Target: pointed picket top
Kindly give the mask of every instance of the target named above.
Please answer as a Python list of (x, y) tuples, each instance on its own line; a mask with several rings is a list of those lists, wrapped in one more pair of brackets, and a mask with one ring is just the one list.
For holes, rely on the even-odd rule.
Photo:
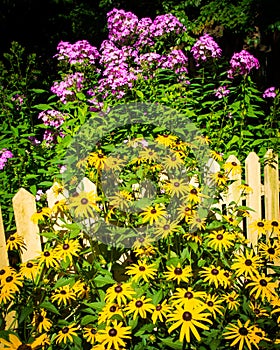
[(93, 191), (95, 195), (97, 192), (96, 185), (91, 181), (87, 178), (85, 176), (80, 182), (77, 187), (77, 192), (86, 191), (84, 192), (89, 192)]
[(274, 154), (272, 149), (269, 149), (264, 157), (269, 161), (265, 164), (264, 169), (264, 186), (265, 208), (265, 218), (268, 220), (279, 220), (280, 217), (279, 212), (279, 172), (278, 155)]
[(26, 250), (23, 250), (22, 256), (22, 262), (25, 262), (36, 257), (40, 254), (41, 248), (41, 242), (39, 234), (39, 229), (37, 225), (32, 222), (31, 217), (36, 211), (36, 206), (35, 197), (25, 189), (21, 188), (13, 198), (13, 205), (17, 230), (18, 235), (23, 235), (26, 246)]
[(6, 247), (6, 241), (5, 234), (2, 217), (1, 208), (0, 206), (0, 269), (4, 267), (9, 265), (8, 255)]
[(245, 161), (245, 180), (247, 185), (252, 188), (252, 192), (246, 196), (246, 206), (253, 210), (249, 212), (250, 216), (246, 218), (247, 224), (247, 237), (250, 241), (253, 247), (256, 248), (258, 241), (258, 233), (253, 229), (250, 226), (253, 222), (262, 219), (261, 190), (262, 186), (261, 181), (261, 168), (259, 158), (255, 152), (250, 152)]

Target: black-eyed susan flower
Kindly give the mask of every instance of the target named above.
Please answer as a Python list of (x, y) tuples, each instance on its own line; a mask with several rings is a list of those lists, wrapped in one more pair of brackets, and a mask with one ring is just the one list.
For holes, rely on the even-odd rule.
[(269, 220), (268, 224), (268, 228), (271, 232), (273, 234), (278, 234), (279, 236), (280, 232), (280, 221), (278, 220)]
[(271, 340), (267, 338), (264, 330), (259, 327), (255, 325), (254, 324), (251, 335), (252, 343), (254, 344), (258, 344), (262, 341), (271, 342)]
[(167, 171), (172, 171), (180, 169), (184, 163), (183, 158), (182, 160), (182, 155), (177, 152), (173, 152), (173, 153), (168, 155), (162, 159), (162, 163), (164, 167)]
[(124, 157), (122, 158), (112, 156), (108, 156), (105, 160), (104, 165), (104, 169), (107, 171), (111, 171), (115, 172), (116, 171), (120, 172), (125, 164), (126, 163), (126, 159)]
[(210, 150), (210, 155), (214, 160), (218, 161), (222, 161), (223, 159), (223, 154), (215, 151), (214, 150)]
[(52, 326), (52, 322), (49, 318), (45, 317), (47, 316), (47, 312), (43, 309), (41, 309), (37, 312), (35, 312), (31, 323), (34, 328), (35, 328), (37, 332), (41, 333), (45, 332), (47, 333), (50, 329)]
[(153, 256), (156, 254), (156, 248), (150, 245), (151, 246), (135, 248), (133, 250), (137, 258), (145, 258)]
[(237, 320), (237, 325), (232, 323), (228, 324), (226, 327), (226, 331), (223, 335), (225, 339), (229, 340), (233, 340), (230, 345), (232, 347), (238, 344), (239, 344), (238, 349), (240, 350), (244, 349), (244, 345), (248, 347), (248, 349), (252, 350), (252, 346), (253, 344), (258, 348), (257, 344), (254, 342), (253, 335), (253, 326), (249, 326), (251, 320), (247, 320), (244, 325), (242, 324), (240, 320)]
[(89, 166), (93, 166), (95, 168), (99, 171), (104, 169), (104, 167), (107, 157), (100, 149), (98, 152), (94, 152), (90, 153), (87, 159), (88, 164)]
[(277, 288), (278, 284), (277, 282), (273, 282), (272, 277), (268, 277), (264, 274), (262, 273), (261, 275), (255, 276), (252, 277), (252, 281), (247, 284), (246, 283), (246, 288), (250, 288), (250, 296), (254, 297), (256, 301), (260, 296), (262, 300), (263, 302), (266, 298), (269, 303), (271, 301), (273, 297), (275, 297), (276, 293), (275, 289)]
[(239, 185), (238, 188), (241, 192), (241, 195), (245, 195), (249, 194), (253, 192), (253, 189), (247, 184), (246, 183)]
[(16, 274), (12, 272), (13, 273), (7, 274), (5, 278), (1, 279), (1, 282), (0, 287), (2, 287), (2, 288), (1, 292), (4, 293), (9, 292), (7, 291), (14, 292), (18, 292), (23, 285), (23, 279), (21, 275), (20, 274)]
[(183, 197), (188, 194), (189, 194), (190, 190), (189, 187), (189, 183), (184, 179), (180, 179), (176, 178), (174, 179), (170, 179), (168, 183), (164, 186), (166, 193), (173, 197), (174, 196), (179, 197)]
[(183, 204), (179, 206), (178, 206), (177, 210), (178, 220), (185, 220), (185, 222), (189, 222), (189, 219), (195, 214), (195, 210), (189, 205)]
[(85, 340), (89, 343), (93, 345), (97, 340), (98, 332), (96, 328), (94, 327), (85, 327), (83, 330), (83, 336)]
[(161, 134), (163, 135), (158, 135), (155, 139), (156, 142), (167, 147), (173, 147), (178, 137), (170, 134)]
[(197, 213), (195, 214), (189, 218), (188, 223), (189, 224), (192, 231), (197, 230), (204, 230), (206, 227), (206, 222), (207, 218), (203, 217), (202, 217)]
[(64, 213), (68, 210), (67, 201), (66, 199), (62, 199), (57, 201), (56, 201), (52, 207), (51, 208), (51, 213), (52, 215), (56, 215), (59, 214), (64, 215)]
[(214, 284), (216, 288), (222, 287), (223, 286), (225, 282), (225, 278), (223, 272), (225, 271), (220, 266), (216, 266), (212, 265), (209, 267), (203, 267), (201, 268), (205, 271), (200, 271), (199, 273), (203, 279), (203, 282), (208, 282), (210, 286), (211, 285)]
[(112, 349), (119, 350), (126, 347), (126, 344), (124, 340), (129, 339), (131, 339), (131, 327), (127, 326), (123, 326), (123, 322), (119, 322), (119, 324), (117, 320), (113, 320), (111, 325), (106, 326), (105, 330), (100, 330), (98, 336), (98, 340), (104, 348), (105, 349)]
[(138, 314), (141, 318), (146, 319), (147, 317), (147, 313), (152, 313), (155, 308), (155, 307), (151, 302), (150, 304), (151, 299), (144, 296), (140, 296), (142, 297), (132, 299), (124, 310), (127, 316), (128, 315), (133, 314), (133, 320), (137, 319)]
[(33, 261), (26, 261), (20, 265), (20, 269), (19, 273), (21, 276), (26, 278), (29, 279), (35, 280), (36, 277), (39, 271), (39, 267), (37, 262)]
[(257, 232), (258, 236), (265, 235), (269, 229), (269, 222), (267, 220), (263, 219), (255, 221), (249, 225), (249, 228), (251, 228), (255, 231)]
[(200, 328), (204, 330), (208, 330), (209, 326), (205, 324), (206, 322), (211, 324), (212, 322), (208, 318), (211, 314), (207, 312), (206, 307), (202, 306), (193, 307), (192, 305), (189, 305), (184, 308), (178, 306), (175, 311), (174, 311), (168, 315), (168, 322), (175, 322), (170, 328), (169, 326), (168, 332), (171, 333), (179, 327), (181, 327), (180, 331), (179, 340), (183, 343), (184, 337), (189, 344), (191, 341), (191, 333), (199, 342), (201, 339), (200, 335), (197, 329)]
[(208, 295), (205, 301), (206, 309), (210, 312), (214, 319), (216, 319), (217, 315), (217, 314), (224, 315), (224, 307), (220, 304), (224, 301), (217, 295)]
[(5, 346), (6, 349), (7, 347), (7, 350), (20, 350), (18, 349), (27, 350), (36, 350), (40, 348), (41, 350), (42, 346), (49, 345), (50, 343), (49, 337), (45, 334), (43, 334), (38, 337), (31, 343), (23, 343), (19, 338), (19, 337), (14, 334), (9, 334), (9, 339), (8, 341), (2, 338), (0, 338), (0, 343)]
[(187, 266), (183, 268), (182, 268), (180, 263), (178, 263), (176, 267), (173, 265), (168, 266), (166, 267), (168, 271), (164, 273), (166, 280), (169, 280), (176, 281), (179, 285), (181, 281), (188, 282), (190, 277), (192, 276), (192, 271), (191, 266)]
[(43, 207), (45, 208), (40, 209), (35, 213), (31, 216), (31, 221), (32, 219), (33, 223), (38, 224), (39, 221), (42, 221), (46, 219), (44, 218), (49, 218), (51, 213), (51, 209), (47, 207)]
[(188, 192), (186, 194), (186, 198), (187, 202), (191, 203), (192, 204), (197, 204), (201, 202), (201, 196), (202, 196), (200, 188), (196, 187), (192, 185), (189, 185), (188, 188)]
[(258, 252), (262, 258), (263, 257), (266, 260), (270, 262), (276, 262), (280, 257), (280, 247), (279, 243), (274, 241), (272, 244), (269, 240), (267, 243), (260, 242), (258, 246), (259, 251)]
[(228, 249), (234, 245), (235, 235), (231, 233), (227, 232), (223, 230), (218, 230), (220, 231), (213, 231), (213, 232), (209, 234), (208, 238), (209, 238), (207, 245), (220, 252), (228, 250)]
[(76, 294), (78, 298), (85, 298), (89, 296), (89, 289), (90, 289), (86, 282), (79, 280), (77, 281), (76, 281), (72, 288)]
[(165, 207), (159, 204), (155, 204), (154, 206), (150, 206), (146, 207), (141, 214), (139, 215), (143, 217), (143, 222), (147, 222), (152, 225), (155, 221), (156, 222), (161, 219), (166, 215), (166, 211)]
[(52, 249), (47, 249), (49, 250), (45, 250), (40, 254), (39, 261), (39, 265), (42, 265), (47, 267), (48, 268), (53, 268), (58, 267), (59, 263), (58, 260), (58, 256), (56, 250)]
[(135, 294), (135, 292), (130, 282), (125, 282), (127, 283), (119, 283), (115, 284), (107, 289), (105, 299), (105, 301), (111, 303), (115, 302), (119, 305), (128, 303), (127, 302), (127, 300), (130, 300)]
[(130, 276), (133, 276), (131, 281), (136, 281), (136, 282), (142, 279), (146, 282), (149, 282), (150, 279), (154, 279), (155, 278), (157, 269), (155, 268), (155, 264), (152, 264), (148, 265), (144, 259), (143, 261), (139, 261), (137, 264), (133, 264), (127, 267), (126, 268), (127, 271), (125, 273)]
[(222, 300), (226, 302), (227, 308), (230, 310), (238, 310), (238, 309), (240, 305), (239, 296), (236, 291), (230, 291), (222, 297)]
[(230, 174), (234, 176), (234, 175), (241, 174), (242, 170), (241, 165), (234, 161), (230, 162), (226, 162), (223, 167), (227, 175)]
[(166, 238), (169, 236), (170, 236), (179, 230), (180, 228), (177, 221), (173, 221), (165, 219), (163, 219), (158, 222), (155, 227), (154, 234), (160, 238)]
[(11, 235), (10, 235), (8, 239), (7, 238), (6, 246), (7, 250), (18, 250), (22, 252), (24, 248), (25, 250), (26, 248), (26, 246), (24, 241), (24, 237), (18, 234), (19, 233), (15, 233)]
[(153, 324), (156, 324), (157, 320), (161, 321), (159, 322), (164, 322), (164, 319), (166, 319), (167, 315), (170, 311), (171, 310), (171, 306), (167, 304), (167, 300), (165, 300), (159, 304), (156, 305), (151, 317)]
[(128, 191), (124, 190), (120, 190), (122, 191), (117, 191), (114, 196), (110, 196), (108, 197), (110, 205), (113, 208), (117, 208), (120, 210), (124, 211), (126, 210), (131, 206), (131, 202), (133, 198), (131, 194)]
[(239, 225), (240, 220), (237, 218), (238, 217), (232, 214), (227, 214), (229, 215), (223, 215), (223, 217), (227, 223), (231, 224), (230, 225), (235, 227)]
[(73, 239), (67, 239), (62, 243), (58, 244), (56, 248), (55, 249), (57, 258), (62, 260), (66, 262), (67, 258), (71, 261), (72, 261), (73, 257), (74, 256), (78, 257), (80, 255), (78, 254), (81, 248), (81, 247), (78, 241)]
[(187, 232), (182, 236), (188, 241), (196, 242), (198, 244), (202, 244), (203, 240), (201, 233), (197, 231), (193, 231), (191, 232)]
[(123, 317), (123, 313), (122, 310), (118, 304), (114, 303), (106, 303), (104, 307), (102, 309), (98, 316), (98, 324), (103, 323), (107, 323), (111, 320), (113, 316), (120, 315), (118, 316)]
[(260, 304), (256, 302), (251, 302), (250, 301), (249, 306), (256, 318), (267, 317), (269, 317), (268, 311)]
[(252, 250), (247, 250), (243, 253), (239, 254), (235, 254), (234, 258), (233, 259), (233, 264), (231, 265), (231, 269), (235, 271), (236, 276), (238, 276), (238, 277), (242, 275), (246, 277), (250, 276), (251, 277), (258, 274), (258, 269), (263, 266), (263, 263), (259, 255), (252, 256), (254, 255), (254, 251)]
[(7, 289), (3, 291), (4, 290), (0, 289), (0, 304), (6, 304), (10, 302), (10, 301), (14, 299), (15, 295), (15, 291), (11, 290), (7, 290)]
[(88, 191), (90, 192), (82, 191), (80, 193), (76, 193), (71, 197), (69, 198), (69, 202), (68, 207), (69, 205), (70, 211), (72, 209), (75, 216), (82, 217), (94, 217), (95, 213), (101, 210), (98, 208), (97, 201), (101, 199), (96, 195), (94, 191)]
[(186, 288), (176, 288), (176, 290), (172, 296), (171, 295), (170, 301), (172, 305), (184, 307), (190, 304), (195, 307), (196, 306), (201, 306), (204, 304), (203, 299), (204, 298), (206, 293), (202, 291), (195, 291), (190, 287)]
[(1, 282), (3, 279), (4, 281), (6, 277), (12, 274), (16, 274), (17, 271), (13, 268), (9, 266), (2, 266), (4, 267), (0, 268), (0, 284), (1, 286)]
[(148, 248), (152, 246), (153, 242), (155, 242), (155, 238), (151, 237), (151, 235), (147, 234), (142, 234), (144, 235), (139, 235), (135, 241), (134, 240), (133, 247), (132, 245), (133, 250), (141, 248)]
[(74, 339), (74, 337), (78, 337), (77, 329), (78, 330), (79, 328), (74, 324), (69, 325), (64, 327), (60, 330), (55, 338), (56, 340), (55, 339), (56, 344), (60, 344), (62, 343), (66, 344), (68, 341), (72, 343), (73, 343)]
[(76, 300), (76, 295), (72, 288), (71, 289), (70, 285), (65, 285), (54, 290), (54, 292), (51, 298), (51, 299), (53, 302), (57, 302), (58, 305), (64, 304), (66, 307), (71, 301), (72, 300)]
[(215, 182), (218, 186), (225, 186), (227, 183), (229, 179), (228, 176), (223, 173), (224, 172), (218, 171), (220, 172), (217, 172), (211, 175), (211, 177)]
[(156, 162), (159, 160), (159, 155), (157, 151), (149, 148), (147, 148), (139, 152), (139, 155), (144, 161), (149, 163)]

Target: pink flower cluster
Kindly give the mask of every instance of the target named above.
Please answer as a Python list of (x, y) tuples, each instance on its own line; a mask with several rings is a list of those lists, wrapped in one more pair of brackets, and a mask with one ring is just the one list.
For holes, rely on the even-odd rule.
[(270, 87), (266, 89), (263, 94), (263, 98), (275, 98), (276, 96), (276, 94), (275, 87)]
[(12, 152), (5, 148), (3, 148), (0, 152), (0, 170), (2, 170), (5, 166), (9, 158), (13, 158), (15, 156), (12, 153)]
[(62, 113), (58, 111), (52, 110), (47, 110), (39, 113), (38, 118), (38, 119), (42, 119), (43, 123), (47, 126), (50, 126), (56, 128), (60, 127), (64, 122), (65, 120), (65, 114)]
[(99, 59), (100, 55), (96, 47), (90, 45), (87, 40), (82, 40), (72, 44), (68, 42), (61, 41), (57, 47), (58, 53), (53, 57), (57, 57), (58, 60), (67, 60), (71, 64), (78, 64), (76, 63), (87, 65), (88, 63), (93, 64)]
[(51, 91), (59, 97), (60, 97), (60, 101), (65, 104), (68, 101), (75, 98), (75, 91), (80, 91), (83, 87), (84, 77), (83, 73), (77, 72), (73, 74), (66, 75), (63, 81), (59, 82), (54, 82), (53, 86), (51, 87)]
[(231, 69), (227, 71), (228, 75), (228, 78), (233, 78), (235, 74), (236, 75), (241, 74), (239, 75), (244, 75), (249, 74), (252, 69), (254, 68), (259, 69), (260, 65), (258, 59), (257, 59), (247, 51), (246, 50), (242, 50), (242, 51), (233, 55), (230, 61)]
[(151, 32), (153, 37), (159, 37), (166, 34), (167, 33), (173, 32), (178, 35), (178, 34), (183, 33), (186, 29), (185, 27), (174, 15), (170, 14), (163, 14), (165, 15), (160, 15), (156, 17), (151, 25)]
[(226, 96), (230, 93), (230, 89), (229, 91), (226, 86), (221, 86), (214, 90), (215, 92), (215, 96), (219, 98), (220, 99)]
[(209, 58), (211, 57), (213, 58), (217, 58), (221, 57), (222, 51), (218, 45), (210, 35), (206, 34), (205, 34), (199, 38), (191, 49), (191, 52), (197, 64), (198, 67), (201, 61), (205, 61)]

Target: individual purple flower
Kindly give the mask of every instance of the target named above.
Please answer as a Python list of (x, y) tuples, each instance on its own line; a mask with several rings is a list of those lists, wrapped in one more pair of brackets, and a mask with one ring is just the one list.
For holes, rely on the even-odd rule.
[(40, 201), (41, 197), (45, 194), (44, 193), (40, 188), (36, 193), (35, 199), (36, 201)]
[(258, 59), (256, 58), (247, 51), (246, 50), (242, 50), (242, 51), (238, 53), (234, 53), (230, 61), (231, 68), (230, 69), (227, 73), (228, 73), (228, 78), (233, 78), (235, 74), (236, 75), (245, 75), (250, 73), (250, 72), (253, 68), (258, 69), (259, 69), (260, 65)]
[(163, 14), (165, 15), (160, 15), (155, 18), (150, 28), (151, 33), (153, 37), (159, 37), (165, 35), (165, 34), (173, 32), (178, 35), (182, 33), (187, 30), (186, 29), (184, 25), (178, 20), (178, 18), (171, 14)]
[(42, 119), (43, 123), (47, 126), (51, 126), (55, 128), (57, 128), (61, 126), (64, 123), (66, 115), (58, 111), (54, 110), (47, 110), (39, 113), (38, 118), (38, 119)]
[(67, 170), (67, 166), (65, 165), (59, 165), (60, 170), (60, 174), (62, 174)]
[(2, 170), (5, 166), (9, 158), (13, 158), (14, 156), (12, 152), (5, 148), (3, 148), (0, 152), (0, 170)]
[(34, 136), (29, 136), (28, 138), (32, 145), (36, 146), (40, 144), (42, 142), (40, 141)]
[(131, 41), (135, 35), (136, 30), (138, 22), (138, 17), (131, 12), (126, 12), (123, 10), (119, 10), (115, 8), (108, 13), (107, 14), (107, 25), (109, 33), (108, 34), (109, 39), (114, 42), (120, 44), (125, 44), (128, 40)]
[(266, 89), (263, 94), (263, 98), (275, 98), (276, 96), (276, 94), (275, 87), (270, 87)]
[(215, 94), (215, 96), (219, 98), (220, 99), (226, 96), (230, 93), (230, 90), (227, 89), (227, 86), (222, 86), (218, 87), (218, 88), (214, 90)]
[(71, 64), (80, 64), (87, 65), (87, 63), (96, 64), (97, 60), (99, 59), (100, 55), (96, 47), (90, 45), (87, 40), (82, 40), (72, 44), (68, 42), (60, 41), (57, 47), (58, 53), (53, 57), (57, 57), (58, 60), (67, 60)]
[(222, 53), (222, 51), (218, 45), (210, 35), (206, 34), (205, 34), (199, 38), (191, 49), (191, 51), (196, 62), (196, 65), (199, 66), (200, 62), (203, 61), (203, 62), (207, 60), (207, 59), (211, 57), (214, 58), (220, 58)]
[(60, 101), (66, 105), (67, 101), (75, 99), (75, 91), (80, 91), (83, 87), (84, 77), (83, 73), (77, 72), (73, 74), (66, 75), (63, 81), (59, 82), (54, 82), (53, 86), (51, 87), (51, 91), (59, 97), (60, 97)]

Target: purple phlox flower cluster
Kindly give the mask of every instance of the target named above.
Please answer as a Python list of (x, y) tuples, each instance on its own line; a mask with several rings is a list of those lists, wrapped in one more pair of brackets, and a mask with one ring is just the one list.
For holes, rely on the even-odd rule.
[(5, 166), (9, 158), (13, 158), (14, 156), (12, 152), (5, 148), (3, 148), (0, 152), (0, 170), (2, 170)]
[(38, 118), (38, 119), (42, 119), (43, 123), (47, 126), (50, 126), (56, 128), (60, 127), (64, 122), (65, 121), (65, 117), (66, 115), (58, 111), (54, 110), (47, 110), (39, 113)]
[(68, 42), (60, 41), (57, 47), (58, 53), (53, 57), (57, 57), (58, 60), (67, 60), (71, 64), (77, 64), (77, 63), (81, 64), (89, 62), (91, 64), (96, 64), (96, 61), (101, 57), (96, 47), (90, 45), (87, 40), (82, 40), (72, 44)]
[(215, 96), (219, 98), (220, 99), (226, 96), (230, 93), (230, 90), (227, 89), (227, 86), (221, 86), (214, 90), (215, 92)]
[(150, 31), (153, 37), (158, 37), (162, 36), (167, 33), (173, 32), (178, 35), (179, 34), (183, 33), (186, 29), (184, 25), (178, 20), (178, 18), (171, 14), (163, 14), (165, 15), (160, 15), (155, 18), (150, 28)]
[(57, 142), (58, 137), (65, 137), (65, 134), (61, 131), (48, 129), (44, 131), (43, 139), (46, 143), (47, 146), (51, 146), (57, 143)]
[(242, 51), (238, 53), (234, 53), (230, 61), (231, 69), (227, 72), (228, 74), (228, 78), (233, 78), (234, 75), (238, 74), (242, 75), (249, 74), (252, 69), (254, 68), (259, 69), (260, 65), (258, 59), (256, 58), (247, 51), (246, 50), (242, 50)]
[(10, 99), (18, 105), (22, 105), (24, 101), (25, 96), (23, 95), (16, 94)]
[(275, 87), (270, 87), (266, 89), (263, 94), (263, 98), (275, 98), (276, 96), (276, 94)]
[(206, 61), (209, 57), (216, 58), (220, 58), (222, 54), (222, 50), (221, 49), (212, 37), (208, 34), (205, 34), (199, 38), (191, 49), (191, 53), (192, 53), (195, 60), (197, 62), (197, 66), (199, 66), (199, 62), (202, 61)]
[(161, 66), (163, 68), (167, 68), (175, 71), (176, 74), (188, 73), (187, 65), (188, 63), (188, 59), (186, 55), (184, 54), (182, 50), (172, 50), (168, 55), (163, 57), (162, 59)]
[(87, 91), (88, 96), (92, 97), (91, 98), (87, 100), (91, 105), (89, 108), (90, 111), (93, 112), (99, 111), (103, 108), (104, 104), (104, 103), (99, 101), (97, 95), (96, 97), (96, 92), (92, 89), (91, 89)]
[(80, 91), (83, 87), (84, 77), (83, 73), (77, 72), (76, 73), (67, 75), (62, 82), (55, 82), (51, 88), (51, 92), (57, 95), (62, 103), (66, 104), (67, 101), (73, 99), (74, 96), (75, 98), (75, 92), (72, 90)]
[(136, 47), (153, 46), (155, 43), (152, 38), (152, 34), (151, 30), (153, 22), (151, 18), (147, 17), (143, 17), (145, 18), (140, 19), (137, 26), (136, 33), (138, 37), (134, 45)]
[(141, 67), (140, 69), (141, 71), (146, 70), (155, 69), (159, 68), (161, 64), (162, 56), (159, 54), (155, 52), (148, 52), (150, 53), (141, 54), (137, 57), (135, 58), (134, 62)]
[(109, 39), (117, 43), (122, 44), (126, 42), (127, 38), (131, 38), (136, 31), (138, 20), (137, 16), (130, 12), (126, 12), (123, 10), (119, 10), (114, 8), (114, 9), (110, 11), (107, 15), (107, 25), (109, 33), (108, 35)]
[(29, 136), (28, 138), (32, 145), (36, 146), (40, 144), (41, 144), (41, 140), (40, 142), (35, 136)]

